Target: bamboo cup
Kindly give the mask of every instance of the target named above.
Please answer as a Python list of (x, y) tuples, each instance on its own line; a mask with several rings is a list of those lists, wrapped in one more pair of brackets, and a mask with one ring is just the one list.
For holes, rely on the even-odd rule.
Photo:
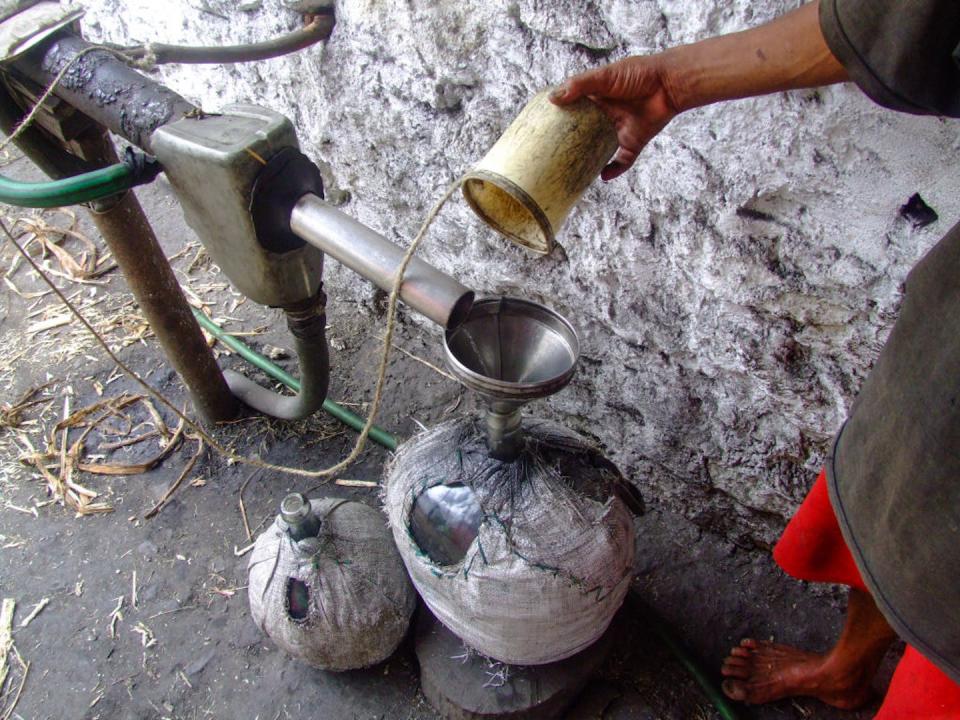
[(611, 158), (618, 147), (616, 130), (604, 113), (591, 101), (583, 99), (563, 108), (553, 105), (548, 99), (550, 88), (533, 97), (482, 160), (464, 176), (462, 188), (466, 200), (478, 216), (497, 231), (523, 246), (543, 255), (553, 250), (556, 236), (573, 206)]

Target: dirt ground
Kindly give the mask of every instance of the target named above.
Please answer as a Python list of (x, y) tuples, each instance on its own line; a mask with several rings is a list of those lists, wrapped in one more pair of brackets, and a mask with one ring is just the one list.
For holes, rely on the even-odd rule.
[[(141, 394), (94, 343), (25, 266), (15, 266), (13, 247), (4, 241), (0, 255), (0, 396), (7, 411), (33, 389), (19, 418), (5, 412), (0, 430), (0, 597), (16, 600), (10, 675), (0, 690), (0, 718), (436, 718), (419, 690), (417, 665), (409, 639), (392, 659), (370, 670), (333, 674), (310, 669), (277, 650), (249, 619), (244, 549), (271, 518), (285, 493), (314, 487), (315, 480), (252, 470), (205, 450), (172, 497), (153, 518), (145, 517), (187, 466), (199, 445), (188, 433), (154, 469), (127, 477), (76, 471), (72, 482), (98, 495), (87, 503), (107, 503), (113, 511), (83, 515), (51, 499), (48, 484), (59, 479), (60, 451), (81, 439), (83, 427), (53, 431), (61, 419), (94, 404), (110, 415), (84, 438), (83, 462), (104, 465), (145, 462), (158, 453), (177, 424), (174, 414), (159, 407), (160, 423), (142, 401), (119, 407), (122, 394)], [(657, 498), (647, 495), (648, 512), (638, 521), (636, 587), (713, 673), (730, 645), (747, 633), (824, 649), (839, 630), (843, 595), (832, 589), (811, 589), (782, 575), (764, 550), (738, 547), (658, 508)], [(718, 715), (644, 620), (630, 617), (610, 659), (568, 716), (572, 718), (710, 718)], [(252, 332), (244, 339), (262, 352), (288, 343), (278, 313), (241, 300), (203, 256), (166, 183), (137, 191), (183, 284), (232, 332)], [(439, 332), (403, 321), (396, 343), (410, 354), (393, 353), (387, 399), (379, 423), (402, 438), (454, 413), (472, 412), (476, 404), (457, 384), (414, 357), (442, 366)], [(81, 282), (61, 276), (56, 280), (94, 322), (122, 358), (164, 394), (182, 405), (188, 399), (133, 304), (118, 270)], [(214, 432), (239, 453), (299, 467), (324, 468), (348, 452), (356, 436), (323, 414), (295, 424), (249, 415)], [(369, 397), (383, 319), (371, 308), (332, 296), (329, 303), (332, 362), (330, 397), (362, 413)], [(49, 226), (73, 228), (103, 248), (83, 210), (76, 208), (76, 225), (67, 214), (9, 209), (2, 215), (34, 223), (17, 227), (56, 239)], [(808, 699), (742, 711), (747, 718), (867, 718), (871, 713), (836, 713)], [(374, 445), (342, 477), (377, 482), (390, 453)], [(378, 505), (377, 489), (345, 487), (330, 483), (313, 492)], [(4, 173), (28, 179), (36, 173), (22, 160), (8, 158)], [(92, 250), (74, 235), (62, 243), (75, 259)], [(220, 364), (258, 376), (238, 358), (223, 352)], [(167, 432), (121, 448), (113, 446), (159, 428)], [(44, 453), (51, 441), (56, 450), (33, 464), (22, 459)], [(51, 254), (47, 266), (64, 274), (66, 266)], [(294, 359), (278, 361), (295, 374)], [(24, 626), (33, 608), (47, 604)]]

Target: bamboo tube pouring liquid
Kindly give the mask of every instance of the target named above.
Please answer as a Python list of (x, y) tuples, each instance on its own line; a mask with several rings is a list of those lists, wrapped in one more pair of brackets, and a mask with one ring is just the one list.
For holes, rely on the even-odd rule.
[(549, 101), (550, 88), (534, 96), (483, 159), (463, 177), (463, 192), (466, 200), (479, 217), (496, 230), (521, 245), (541, 254), (549, 253), (555, 245), (555, 238), (570, 211), (618, 148), (616, 130), (602, 110), (586, 98), (562, 109)]

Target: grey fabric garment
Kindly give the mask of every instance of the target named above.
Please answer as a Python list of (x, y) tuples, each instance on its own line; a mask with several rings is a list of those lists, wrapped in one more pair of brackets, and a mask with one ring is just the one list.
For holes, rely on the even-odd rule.
[(821, 28), (830, 49), (860, 88), (874, 101), (888, 108), (918, 114), (931, 114), (960, 117), (960, 3), (955, 0), (821, 0), (820, 11)]
[[(830, 499), (846, 541), (868, 588), (895, 631), (956, 681), (960, 683), (960, 226), (955, 226), (909, 275), (901, 314), (877, 362), (865, 382), (826, 464)], [(955, 0), (821, 0), (820, 22), (829, 47), (863, 91), (883, 106), (909, 112), (960, 116), (960, 3)]]
[(832, 503), (846, 540), (866, 584), (880, 608), (897, 633), (955, 680), (960, 683), (960, 225), (954, 227), (909, 275), (901, 315), (852, 408), (850, 418), (836, 440), (832, 462), (827, 463), (828, 485)]

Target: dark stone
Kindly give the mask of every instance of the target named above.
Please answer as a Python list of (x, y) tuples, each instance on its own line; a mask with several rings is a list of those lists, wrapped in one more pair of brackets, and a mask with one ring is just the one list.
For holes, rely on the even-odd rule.
[(250, 648), (262, 642), (266, 638), (253, 621), (244, 621), (234, 642), (235, 647), (244, 648)]
[(444, 626), (424, 606), (418, 616), (414, 648), (420, 665), (421, 690), (435, 710), (446, 720), (548, 720), (559, 717), (573, 703), (588, 681), (599, 669), (608, 655), (622, 618), (619, 614), (604, 635), (593, 645), (568, 659), (539, 666), (518, 666), (495, 662), (475, 652), (466, 653), (463, 641)]
[(153, 583), (148, 583), (139, 590), (139, 600), (143, 602), (151, 602), (156, 599), (159, 593), (159, 584), (155, 582)]
[(916, 228), (921, 228), (931, 224), (938, 220), (938, 215), (935, 210), (928, 205), (922, 198), (919, 193), (914, 193), (900, 209), (899, 214), (908, 221)]
[(193, 676), (202, 672), (209, 662), (213, 659), (216, 654), (215, 650), (211, 648), (189, 663), (184, 667), (184, 671), (187, 676)]

